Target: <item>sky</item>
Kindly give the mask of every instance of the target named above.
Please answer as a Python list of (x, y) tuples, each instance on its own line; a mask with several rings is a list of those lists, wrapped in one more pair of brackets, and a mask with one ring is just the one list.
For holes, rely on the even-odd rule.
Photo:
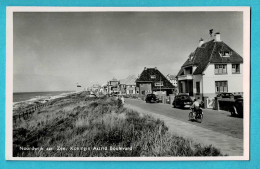
[(85, 87), (98, 83), (102, 85), (113, 78), (123, 79), (130, 75), (134, 75), (138, 76), (143, 71), (144, 67), (156, 67), (165, 75), (169, 74), (176, 75), (179, 70), (188, 57), (198, 46), (200, 38), (203, 38), (205, 42), (210, 40), (209, 29), (214, 29), (214, 32), (220, 32), (222, 40), (239, 54), (243, 57), (243, 16), (242, 12), (15, 12), (13, 20), (14, 64), (13, 72), (14, 74), (14, 92), (58, 91), (75, 90), (77, 83)]

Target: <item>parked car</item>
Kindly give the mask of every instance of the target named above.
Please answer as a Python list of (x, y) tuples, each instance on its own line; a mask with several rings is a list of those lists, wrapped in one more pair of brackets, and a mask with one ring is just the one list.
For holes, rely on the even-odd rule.
[(155, 102), (153, 103), (158, 103), (159, 102), (159, 98), (154, 94), (147, 94), (146, 98), (145, 99), (146, 103), (150, 102), (149, 103)]
[(233, 106), (230, 108), (231, 116), (236, 116), (243, 117), (243, 99), (242, 97), (237, 99), (236, 99)]
[(96, 94), (92, 93), (88, 95), (85, 97), (92, 98), (96, 98), (98, 96)]
[(115, 97), (119, 96), (119, 92), (113, 92), (109, 95), (112, 97), (115, 96)]
[(225, 98), (231, 98), (235, 96), (231, 93), (222, 92), (224, 93), (220, 93), (216, 96), (218, 97)]
[(186, 108), (190, 108), (193, 102), (190, 96), (189, 95), (181, 94), (176, 96), (175, 97), (173, 103), (172, 102), (173, 107), (177, 108), (175, 107)]
[(232, 93), (222, 92), (224, 93), (220, 93), (216, 96), (218, 97), (225, 98), (230, 98), (237, 99), (243, 97), (240, 95), (235, 95)]

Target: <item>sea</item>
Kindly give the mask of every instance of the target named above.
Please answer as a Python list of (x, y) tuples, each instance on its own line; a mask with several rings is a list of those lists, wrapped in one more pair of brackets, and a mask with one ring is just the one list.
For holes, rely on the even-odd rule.
[(13, 93), (13, 102), (18, 102), (25, 101), (36, 98), (44, 97), (48, 97), (55, 96), (65, 93), (69, 93), (72, 91), (52, 91), (50, 92), (23, 92)]

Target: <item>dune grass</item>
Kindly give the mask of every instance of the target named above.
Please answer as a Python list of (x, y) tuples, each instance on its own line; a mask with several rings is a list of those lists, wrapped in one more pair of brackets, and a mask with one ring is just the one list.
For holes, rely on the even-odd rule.
[(115, 156), (119, 157), (136, 156), (217, 156), (222, 155), (219, 150), (211, 146), (204, 146), (183, 138), (170, 134), (163, 121), (131, 110), (125, 109), (118, 101), (111, 98), (102, 98), (92, 99), (78, 98), (68, 97), (55, 101), (51, 106), (44, 108), (39, 111), (34, 113), (30, 118), (20, 121), (14, 125), (13, 142), (13, 155), (17, 157), (111, 157)]

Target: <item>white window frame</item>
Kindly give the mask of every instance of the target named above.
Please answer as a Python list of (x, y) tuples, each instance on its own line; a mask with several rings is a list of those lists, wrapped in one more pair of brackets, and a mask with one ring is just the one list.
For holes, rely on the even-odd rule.
[(240, 64), (232, 64), (232, 74), (240, 74)]
[(159, 82), (155, 82), (155, 86), (159, 87), (158, 86), (160, 87), (161, 86), (163, 86), (163, 81)]
[(215, 92), (218, 93), (228, 92), (228, 81), (227, 80), (225, 81), (215, 81)]
[(150, 75), (151, 80), (152, 79), (156, 79), (156, 75)]
[(214, 67), (214, 71), (215, 75), (218, 75), (227, 74), (227, 64), (215, 64)]

